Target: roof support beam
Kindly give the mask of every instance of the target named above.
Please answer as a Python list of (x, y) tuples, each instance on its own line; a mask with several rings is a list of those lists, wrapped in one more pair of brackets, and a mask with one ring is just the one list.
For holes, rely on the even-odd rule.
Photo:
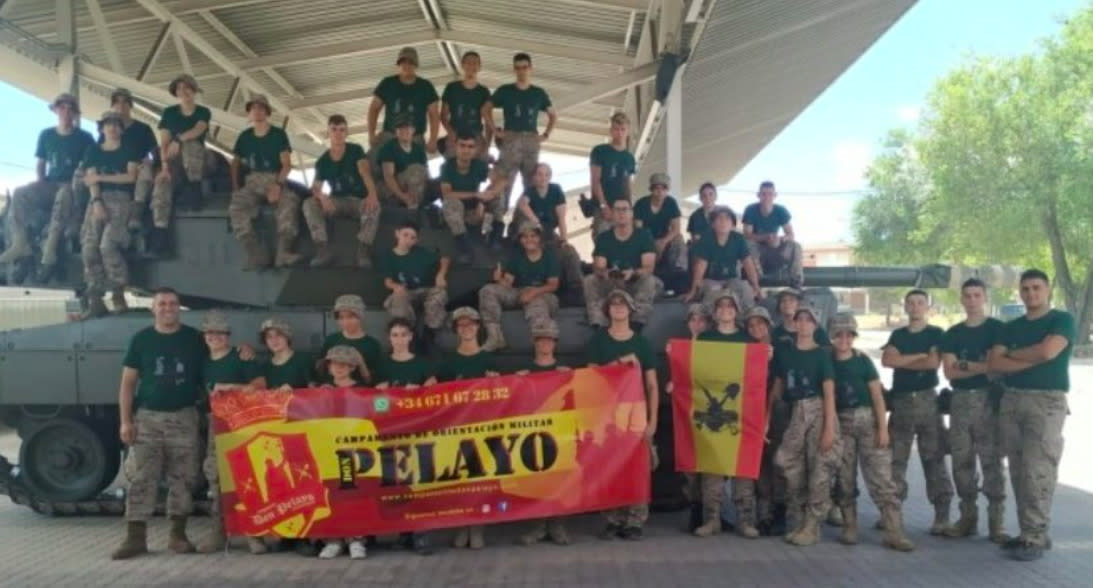
[(170, 29), (170, 22), (163, 24), (159, 33), (153, 44), (152, 48), (146, 57), (137, 73), (136, 78), (139, 81), (144, 81), (158, 59), (166, 42)]
[(556, 110), (561, 111), (619, 93), (632, 87), (655, 79), (656, 73), (659, 66), (657, 61), (627, 70), (618, 75), (587, 86), (570, 94), (566, 94), (553, 102)]
[(79, 98), (79, 87), (80, 61), (78, 57), (78, 35), (75, 25), (75, 11), (74, 0), (55, 0), (55, 28), (57, 32), (58, 42), (65, 47), (65, 54), (59, 59), (57, 69), (60, 92), (68, 92)]
[[(172, 13), (179, 16), (193, 13), (203, 10), (219, 10), (261, 3), (267, 0), (177, 0), (168, 2), (167, 7)], [(129, 7), (104, 10), (104, 17), (112, 26), (117, 27), (150, 21), (161, 20), (144, 9), (130, 2)], [(36, 22), (22, 28), (37, 36), (41, 36), (54, 33), (54, 29), (51, 22)], [(76, 23), (78, 32), (93, 32), (95, 28), (93, 21), (88, 17), (77, 17)], [(7, 0), (7, 4), (14, 4), (16, 0)]]
[(644, 11), (647, 7), (647, 2), (644, 0), (557, 0), (557, 3), (598, 8), (633, 11)]
[(171, 35), (175, 50), (181, 64), (183, 72), (192, 74), (193, 70), (187, 49), (185, 45), (185, 39), (175, 31), (172, 31)]
[(121, 58), (113, 39), (110, 33), (108, 24), (104, 17), (102, 9), (99, 0), (86, 0), (86, 4), (106, 55), (108, 63), (113, 70), (120, 73), (124, 71)]

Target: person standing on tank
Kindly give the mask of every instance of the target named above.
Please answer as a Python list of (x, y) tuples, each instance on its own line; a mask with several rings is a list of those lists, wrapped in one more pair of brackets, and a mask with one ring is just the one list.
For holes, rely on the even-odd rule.
[[(396, 62), (399, 73), (383, 78), (374, 90), (367, 115), (367, 125), (370, 147), (370, 162), (373, 173), (379, 174), (381, 169), (378, 157), (383, 146), (396, 137), (396, 122), (404, 118), (412, 128), (412, 141), (420, 145), (429, 153), (436, 153), (440, 124), (439, 97), (433, 84), (429, 81), (418, 76), (419, 57), (416, 48), (404, 47), (399, 51)], [(385, 115), (381, 126), (379, 119), (381, 111)], [(428, 141), (423, 138), (427, 128), (429, 132)]]

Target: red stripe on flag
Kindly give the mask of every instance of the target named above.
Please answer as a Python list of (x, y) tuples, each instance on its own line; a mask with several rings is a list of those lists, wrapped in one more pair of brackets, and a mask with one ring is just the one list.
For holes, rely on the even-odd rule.
[(693, 396), (691, 367), (692, 341), (683, 339), (670, 339), (669, 361), (671, 381), (673, 386), (672, 394), (674, 446), (675, 450), (675, 466), (677, 471), (693, 472), (696, 468), (695, 443), (691, 427), (685, 425), (691, 422), (691, 416), (693, 409)]
[(743, 389), (747, 395), (742, 403), (741, 413), (742, 432), (737, 460), (737, 476), (758, 479), (764, 446), (764, 431), (766, 420), (767, 392), (767, 378), (769, 347), (763, 344), (748, 344), (746, 352)]

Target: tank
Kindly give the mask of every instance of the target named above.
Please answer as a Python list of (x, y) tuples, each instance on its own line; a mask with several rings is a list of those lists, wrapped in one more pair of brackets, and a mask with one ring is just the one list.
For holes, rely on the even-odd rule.
[[(0, 422), (16, 430), (22, 441), (16, 464), (0, 456), (0, 490), (16, 502), (48, 514), (121, 514), (120, 496), (101, 494), (117, 477), (124, 451), (118, 439), (117, 399), (122, 356), (132, 334), (152, 323), (147, 311), (135, 310), (102, 318), (0, 332)], [(360, 293), (368, 306), (365, 329), (374, 335), (384, 332), (387, 317), (381, 306), (386, 294), (377, 272), (354, 268), (356, 223), (341, 218), (332, 225), (331, 242), (339, 262), (328, 268), (301, 267), (242, 273), (243, 255), (228, 227), (226, 195), (204, 202), (198, 210), (178, 210), (172, 226), (173, 255), (166, 259), (141, 259), (138, 237), (130, 263), (133, 290), (149, 291), (162, 284), (177, 288), (186, 310), (184, 322), (197, 325), (202, 309), (225, 308), (237, 342), (256, 343), (260, 321), (275, 313), (293, 326), (299, 348), (317, 350), (325, 336), (338, 328), (327, 310), (339, 293)], [(947, 288), (974, 274), (999, 288), (1016, 284), (1016, 268), (957, 268), (935, 265), (920, 268), (884, 267), (818, 267), (805, 269), (806, 297), (827, 321), (837, 309), (832, 287), (906, 287)], [(450, 309), (463, 304), (477, 305), (477, 289), (490, 280), (494, 266), (506, 252), (491, 250), (478, 243), (471, 264), (453, 266), (449, 276)], [(557, 318), (562, 334), (558, 349), (560, 361), (579, 366), (590, 331), (581, 300), (563, 283), (562, 305)], [(671, 337), (686, 336), (684, 303), (663, 298), (643, 332), (659, 351)], [(501, 324), (510, 346), (498, 357), (510, 368), (533, 351), (531, 339), (521, 311), (508, 311)], [(454, 246), (436, 207), (426, 207), (419, 215), (421, 244), (449, 252)], [(49, 282), (37, 286), (80, 291), (82, 267), (76, 254), (70, 252)], [(654, 496), (670, 496), (676, 491), (670, 450), (662, 450), (662, 474), (655, 479)], [(408, 216), (406, 211), (384, 211), (376, 250), (392, 247), (393, 227)], [(26, 263), (5, 272), (10, 285), (31, 285), (39, 268)], [(670, 403), (664, 402), (657, 445), (671, 448)], [(264, 210), (257, 226), (265, 231), (265, 243), (272, 244), (272, 216)], [(436, 341), (440, 349), (452, 349), (455, 337), (443, 333)], [(777, 277), (763, 280), (763, 287), (782, 287)], [(310, 254), (310, 243), (301, 236), (300, 251)]]

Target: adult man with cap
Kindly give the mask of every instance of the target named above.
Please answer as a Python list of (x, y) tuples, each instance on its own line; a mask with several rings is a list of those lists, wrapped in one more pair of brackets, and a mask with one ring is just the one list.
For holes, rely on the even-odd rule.
[(745, 209), (742, 220), (745, 235), (748, 239), (754, 259), (758, 260), (760, 268), (765, 274), (776, 274), (783, 270), (787, 270), (790, 286), (800, 288), (803, 284), (803, 254), (801, 245), (794, 240), (794, 233), (791, 223), (791, 215), (785, 207), (773, 203), (777, 195), (773, 181), (763, 181), (758, 192), (759, 202), (748, 205)]
[[(526, 53), (518, 53), (512, 58), (516, 81), (497, 88), (484, 112), (484, 118), (489, 131), (501, 141), (499, 169), (507, 181), (504, 203), (506, 209), (517, 172), (521, 174), (523, 186), (530, 185), (539, 159), (540, 144), (549, 138), (558, 118), (548, 94), (540, 87), (532, 84), (531, 77), (533, 67), (530, 55)], [(503, 110), (503, 129), (498, 129), (494, 123), (492, 111), (495, 107)], [(540, 112), (546, 112), (549, 120), (541, 135), (538, 129), (538, 117)]]
[(136, 152), (125, 148), (122, 143), (123, 120), (120, 114), (112, 110), (104, 113), (99, 122), (104, 138), (102, 145), (95, 144), (88, 148), (83, 160), (84, 182), (89, 188), (91, 197), (81, 231), (81, 253), (87, 287), (88, 309), (86, 316), (100, 316), (107, 313), (102, 298), (107, 291), (112, 291), (115, 310), (121, 311), (127, 308), (124, 291), (128, 283), (128, 269), (124, 254), (129, 238), (127, 223), (133, 203), (133, 192), (139, 165), (139, 158)]
[[(454, 143), (455, 156), (445, 161), (440, 170), (440, 183), (443, 202), (443, 218), (454, 236), (460, 255), (468, 261), (471, 249), (467, 229), (467, 224), (489, 230), (490, 240), (494, 243), (499, 243), (504, 231), (503, 219), (505, 211), (503, 199), (504, 179), (483, 160), (475, 157), (477, 139), (466, 131), (455, 137), (449, 136), (449, 141)], [(482, 184), (488, 181), (488, 185), (482, 190)]]
[[(359, 220), (357, 263), (360, 268), (371, 267), (371, 248), (378, 230), (380, 211), (379, 197), (363, 147), (356, 143), (348, 142), (348, 123), (344, 116), (336, 114), (329, 117), (328, 122), (329, 149), (321, 155), (315, 164), (314, 178), (311, 188), (312, 196), (303, 203), (302, 211), (316, 251), (310, 263), (314, 267), (325, 267), (334, 261), (334, 255), (329, 246), (327, 219), (342, 216)], [(323, 193), (323, 184), (328, 185), (329, 193)]]
[(382, 182), (379, 187), (381, 197), (385, 205), (417, 210), (424, 202), (429, 173), (425, 148), (414, 137), (415, 128), (412, 116), (402, 113), (392, 123), (396, 136), (380, 146), (377, 159), (382, 172)]
[[(793, 318), (804, 301), (804, 292), (795, 288), (786, 288), (779, 292), (777, 298), (777, 310), (779, 314), (779, 323), (772, 333), (773, 345), (777, 348), (786, 345), (793, 345), (796, 340), (796, 326)], [(831, 343), (827, 331), (821, 326), (817, 326), (814, 332), (814, 342), (821, 347), (830, 347)]]
[(60, 95), (51, 103), (50, 108), (57, 116), (57, 125), (42, 131), (39, 135), (35, 152), (36, 162), (36, 181), (14, 189), (7, 218), (8, 249), (0, 256), (0, 263), (11, 263), (33, 255), (27, 229), (35, 211), (52, 212), (44, 235), (42, 249), (42, 265), (50, 265), (56, 262), (57, 250), (62, 234), (68, 227), (74, 204), (72, 181), (74, 174), (86, 151), (95, 141), (91, 134), (78, 127), (80, 108), (75, 96), (65, 93)]
[[(431, 82), (417, 76), (419, 61), (418, 52), (412, 47), (404, 47), (399, 51), (396, 63), (399, 73), (384, 78), (374, 90), (367, 116), (367, 126), (372, 154), (373, 169), (378, 169), (377, 151), (395, 136), (396, 122), (408, 117), (413, 128), (413, 141), (423, 145), (430, 154), (435, 152), (440, 123), (437, 91)], [(379, 113), (384, 112), (382, 133), (379, 124)], [(427, 128), (429, 132), (428, 142), (421, 140)]]
[(613, 229), (595, 237), (593, 272), (584, 278), (584, 291), (589, 321), (592, 325), (607, 326), (608, 320), (602, 309), (606, 294), (615, 289), (622, 289), (632, 296), (635, 302), (634, 320), (642, 324), (646, 323), (653, 310), (653, 302), (657, 288), (657, 281), (653, 274), (656, 257), (654, 240), (648, 231), (634, 226), (633, 211), (629, 200), (621, 199), (615, 201), (612, 206)]
[(570, 300), (584, 300), (581, 294), (583, 277), (579, 255), (573, 246), (569, 244), (566, 197), (561, 185), (552, 182), (552, 167), (544, 162), (537, 165), (532, 184), (525, 187), (523, 193), (517, 202), (510, 227), (510, 234), (519, 234), (527, 224), (541, 226), (544, 245), (554, 250), (561, 265), (562, 287)]
[(393, 318), (400, 317), (415, 322), (415, 307), (423, 309), (425, 326), (430, 330), (429, 336), (444, 325), (447, 301), (447, 275), (451, 260), (435, 251), (418, 245), (418, 227), (413, 221), (404, 221), (395, 228), (395, 246), (382, 257), (379, 266), (385, 287), (392, 292), (384, 302), (384, 307)]
[(208, 350), (199, 331), (180, 322), (180, 303), (177, 293), (169, 288), (156, 289), (152, 302), (153, 325), (138, 332), (131, 340), (124, 358), (119, 395), (120, 438), (129, 448), (124, 471), (129, 485), (125, 504), (126, 536), (119, 548), (113, 552), (112, 559), (128, 559), (147, 552), (147, 522), (155, 513), (161, 478), (165, 476), (168, 488), (166, 510), (171, 522), (168, 549), (176, 553), (189, 553), (195, 550), (186, 535), (186, 523), (192, 507), (192, 493), (199, 460), (198, 450), (199, 418), (196, 405), (202, 391), (202, 367), (208, 356)]
[[(735, 293), (739, 301), (746, 307), (742, 310), (746, 312), (761, 294), (759, 287), (758, 275), (745, 238), (735, 230), (736, 216), (728, 207), (716, 206), (710, 214), (711, 230), (694, 245), (691, 266), (691, 287), (685, 300), (703, 299), (709, 302), (719, 291), (727, 289)], [(741, 277), (746, 277), (746, 283)]]
[(457, 156), (457, 147), (456, 142), (461, 135), (473, 138), (475, 143), (473, 157), (484, 162), (489, 161), (489, 147), (493, 137), (487, 131), (483, 119), (491, 114), (487, 105), (490, 98), (490, 90), (478, 81), (478, 74), (481, 68), (481, 57), (477, 51), (466, 51), (461, 58), (461, 79), (449, 82), (445, 87), (441, 96), (440, 122), (446, 131), (444, 156), (449, 159)]
[[(139, 231), (143, 225), (143, 214), (152, 192), (155, 175), (155, 167), (158, 156), (158, 145), (155, 133), (150, 126), (132, 117), (133, 98), (131, 92), (124, 88), (117, 88), (110, 94), (111, 109), (121, 116), (123, 127), (121, 139), (122, 146), (139, 158), (138, 176), (134, 188), (134, 204), (131, 208), (128, 220), (129, 231)], [(102, 144), (105, 137), (101, 133), (98, 142)]]
[(520, 236), (521, 251), (515, 254), (503, 264), (496, 278), (496, 282), (482, 287), (479, 292), (479, 305), (487, 335), (483, 348), (490, 352), (507, 347), (501, 326), (501, 314), (504, 309), (522, 307), (529, 326), (544, 320), (552, 319), (560, 306), (557, 295), (560, 279), (560, 265), (554, 251), (542, 247), (542, 230), (535, 225), (525, 224)]
[(596, 146), (591, 150), (589, 163), (591, 192), (600, 207), (600, 213), (593, 221), (593, 237), (611, 229), (611, 205), (618, 199), (631, 199), (632, 191), (632, 179), (636, 171), (636, 161), (629, 149), (628, 140), (630, 122), (628, 116), (623, 112), (615, 112), (610, 119), (610, 141)]
[[(264, 95), (254, 94), (245, 106), (252, 126), (241, 133), (235, 143), (231, 168), (232, 193), (228, 211), (232, 229), (247, 257), (244, 272), (269, 266), (268, 251), (256, 233), (253, 224), (263, 200), (275, 208), (277, 239), (275, 265), (280, 268), (294, 265), (303, 258), (291, 250), (299, 230), (299, 198), (294, 191), (285, 188), (286, 179), (291, 170), (291, 148), (287, 134), (282, 128), (273, 126), (269, 120), (271, 109), (268, 99)], [(244, 165), (248, 171), (244, 182), (240, 177), (240, 169)]]
[(671, 178), (665, 173), (654, 173), (650, 178), (650, 194), (638, 200), (633, 206), (633, 214), (636, 226), (646, 229), (650, 232), (654, 240), (656, 256), (656, 275), (667, 284), (674, 284), (686, 279), (684, 275), (687, 267), (686, 250), (681, 229), (682, 217), (677, 201), (668, 193)]

